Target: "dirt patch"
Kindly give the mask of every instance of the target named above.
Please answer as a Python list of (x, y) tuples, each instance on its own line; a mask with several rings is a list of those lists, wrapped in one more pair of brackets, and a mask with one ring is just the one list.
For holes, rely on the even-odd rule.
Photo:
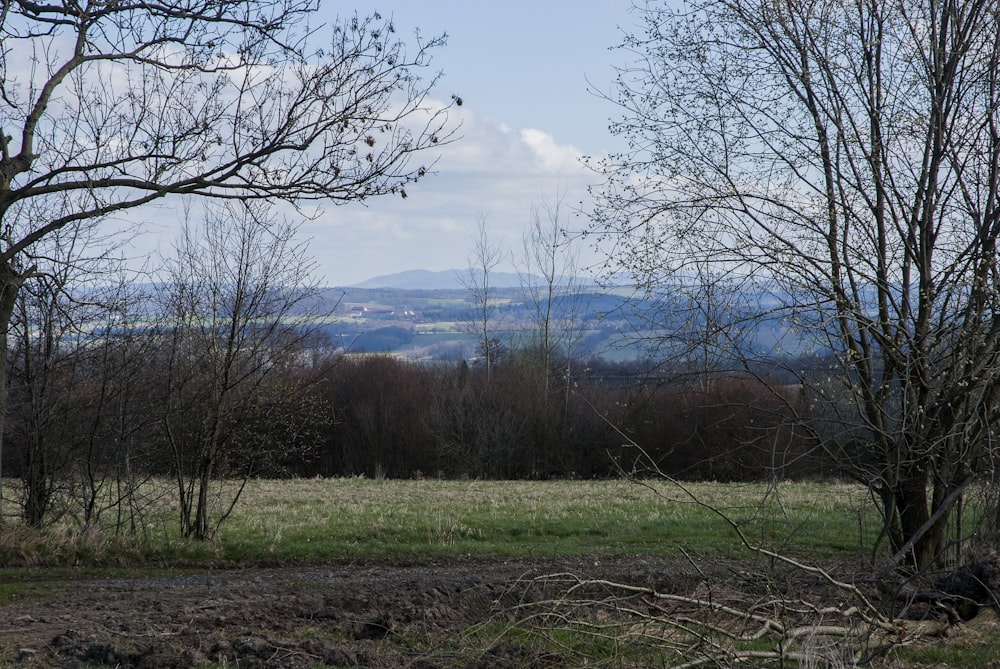
[(26, 667), (66, 667), (96, 665), (128, 667), (192, 667), (208, 663), (244, 667), (310, 667), (319, 665), (353, 667), (514, 667), (551, 666), (544, 657), (533, 657), (529, 650), (505, 642), (470, 652), (460, 638), (466, 629), (490, 621), (529, 596), (529, 584), (534, 577), (561, 571), (671, 589), (698, 576), (694, 567), (675, 559), (641, 558), (532, 560), (469, 560), (409, 565), (339, 565), (322, 568), (250, 569), (139, 578), (47, 580), (39, 573), (37, 593), (0, 603), (0, 660)]
[[(772, 565), (743, 561), (695, 563), (677, 558), (619, 557), (527, 560), (475, 559), (409, 564), (341, 564), (310, 568), (255, 568), (202, 573), (177, 572), (155, 577), (101, 578), (0, 571), (0, 583), (19, 582), (0, 603), (0, 665), (30, 667), (135, 667), (140, 668), (218, 666), (300, 668), (316, 666), (426, 669), (547, 668), (570, 666), (569, 661), (499, 633), (505, 624), (566, 591), (573, 578), (600, 579), (694, 597), (723, 598), (746, 611), (762, 603), (801, 597), (842, 605), (839, 595), (814, 576), (795, 571), (777, 576)], [(969, 624), (951, 629), (950, 640), (975, 645), (974, 631), (988, 644), (999, 628), (993, 623), (982, 629)], [(575, 594), (601, 606), (608, 592), (590, 584)], [(878, 666), (900, 666), (884, 656)], [(539, 579), (557, 573), (568, 577)]]

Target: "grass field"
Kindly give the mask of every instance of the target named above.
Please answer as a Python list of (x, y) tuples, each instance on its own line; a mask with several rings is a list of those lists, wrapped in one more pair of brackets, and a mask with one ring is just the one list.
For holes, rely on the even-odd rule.
[[(185, 542), (178, 538), (170, 486), (162, 481), (145, 497), (160, 500), (143, 514), (140, 540), (79, 532), (67, 523), (36, 533), (10, 526), (0, 537), (0, 564), (50, 565), (117, 562), (269, 564), (351, 559), (427, 559), (452, 556), (667, 555), (688, 552), (714, 556), (735, 556), (743, 552), (736, 532), (724, 519), (669, 482), (599, 481), (461, 481), (344, 478), (250, 481), (234, 511), (211, 543)], [(736, 523), (749, 540), (785, 552), (818, 558), (856, 555), (871, 548), (879, 523), (862, 487), (836, 483), (729, 484), (697, 483), (686, 490)]]
[(858, 555), (872, 546), (879, 522), (862, 488), (840, 483), (783, 483), (778, 485), (699, 483), (686, 488), (704, 505), (695, 504), (687, 492), (667, 482), (601, 481), (460, 481), (341, 478), (249, 482), (233, 512), (211, 543), (187, 542), (178, 539), (172, 490), (166, 482), (158, 483), (144, 497), (158, 500), (144, 511), (140, 539), (81, 532), (68, 522), (38, 533), (8, 524), (8, 532), (0, 534), (0, 566), (23, 564), (43, 566), (88, 563), (232, 563), (236, 564), (313, 563), (331, 560), (415, 560), (454, 556), (667, 555), (689, 552), (717, 557), (742, 553), (737, 532), (710, 505), (738, 525), (749, 540), (785, 552), (817, 558)]
[[(350, 479), (253, 482), (234, 517), (223, 528), (218, 542), (226, 558), (233, 560), (316, 560), (353, 557), (406, 558), (460, 555), (539, 555), (668, 554), (685, 550), (717, 555), (740, 553), (738, 536), (724, 520), (667, 483), (643, 484), (626, 481), (496, 481), (376, 480)], [(851, 485), (790, 483), (776, 486), (703, 483), (689, 490), (736, 521), (751, 540), (810, 556), (856, 553), (870, 543), (878, 523), (862, 489)]]

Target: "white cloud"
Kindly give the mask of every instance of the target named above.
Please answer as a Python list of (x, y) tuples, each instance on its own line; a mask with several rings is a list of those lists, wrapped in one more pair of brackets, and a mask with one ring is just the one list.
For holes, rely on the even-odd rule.
[(533, 206), (554, 201), (558, 193), (564, 193), (565, 226), (579, 228), (584, 223), (572, 213), (587, 197), (587, 185), (596, 179), (580, 162), (581, 151), (574, 146), (559, 144), (551, 134), (539, 129), (515, 129), (463, 109), (461, 139), (444, 148), (432, 175), (407, 189), (408, 197), (374, 199), (365, 206), (351, 205), (327, 209), (321, 217), (306, 226), (305, 233), (312, 239), (311, 246), (330, 283), (353, 283), (373, 276), (416, 268), (439, 270), (466, 267), (478, 215), (486, 215), (490, 238), (516, 250)]
[(524, 129), (520, 131), (523, 142), (531, 148), (544, 169), (548, 171), (574, 171), (578, 168), (582, 153), (573, 146), (562, 146), (556, 143), (552, 136), (540, 130), (534, 129)]
[[(553, 202), (559, 193), (563, 193), (564, 226), (580, 229), (585, 222), (573, 213), (587, 197), (587, 187), (596, 177), (579, 163), (580, 149), (558, 142), (550, 133), (537, 129), (514, 129), (497, 120), (485, 118), (464, 107), (458, 110), (462, 124), (459, 140), (443, 148), (431, 175), (407, 188), (408, 197), (390, 196), (375, 198), (366, 203), (325, 207), (302, 226), (301, 232), (317, 262), (321, 277), (330, 285), (348, 285), (376, 276), (412, 269), (446, 270), (466, 268), (478, 215), (486, 215), (490, 239), (517, 251), (533, 206)], [(181, 199), (168, 199), (156, 206), (129, 213), (131, 222), (145, 221), (146, 234), (135, 242), (136, 255), (145, 256), (158, 247), (167, 251), (176, 233), (175, 223), (183, 207)]]

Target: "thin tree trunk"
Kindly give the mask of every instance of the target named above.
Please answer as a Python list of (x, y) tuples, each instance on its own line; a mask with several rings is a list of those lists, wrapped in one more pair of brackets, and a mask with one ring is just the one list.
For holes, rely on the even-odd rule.
[(18, 294), (24, 280), (11, 266), (9, 262), (2, 262), (0, 266), (0, 525), (4, 522), (3, 504), (4, 500), (3, 489), (3, 475), (2, 458), (8, 406), (9, 392), (7, 371), (9, 351), (9, 330)]

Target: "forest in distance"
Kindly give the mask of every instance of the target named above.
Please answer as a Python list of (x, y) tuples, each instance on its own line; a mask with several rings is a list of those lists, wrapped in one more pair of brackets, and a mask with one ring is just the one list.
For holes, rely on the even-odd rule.
[[(683, 382), (642, 381), (643, 369), (598, 361), (564, 361), (548, 378), (530, 351), (515, 352), (487, 372), (484, 366), (462, 362), (430, 364), (401, 360), (382, 354), (321, 358), (277, 370), (251, 394), (232, 397), (220, 416), (212, 476), (221, 479), (268, 477), (472, 478), (499, 479), (596, 478), (652, 473), (654, 468), (679, 479), (724, 481), (824, 477), (837, 474), (836, 463), (820, 454), (811, 441), (787, 420), (796, 397), (779, 398), (752, 376), (727, 378), (705, 385)], [(161, 352), (148, 357), (134, 373), (109, 380), (95, 393), (94, 377), (76, 382), (67, 376), (49, 388), (53, 410), (39, 423), (37, 406), (15, 385), (4, 452), (5, 475), (20, 478), (36, 525), (68, 511), (83, 518), (96, 513), (109, 481), (138, 488), (151, 477), (170, 477), (180, 468), (195, 479), (203, 452), (192, 447), (207, 418), (202, 386), (163, 388), (169, 358)]]

